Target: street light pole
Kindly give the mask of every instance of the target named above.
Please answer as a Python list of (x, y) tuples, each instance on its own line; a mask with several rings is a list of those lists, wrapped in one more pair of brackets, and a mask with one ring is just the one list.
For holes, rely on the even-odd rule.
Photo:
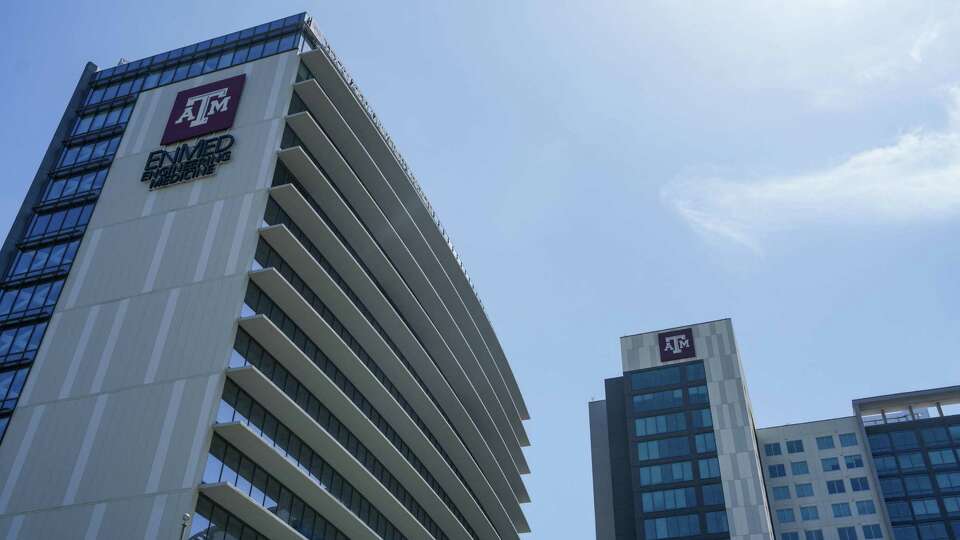
[(182, 517), (181, 530), (179, 536), (180, 540), (184, 540), (184, 533), (187, 527), (190, 523), (192, 517), (190, 513), (185, 513)]

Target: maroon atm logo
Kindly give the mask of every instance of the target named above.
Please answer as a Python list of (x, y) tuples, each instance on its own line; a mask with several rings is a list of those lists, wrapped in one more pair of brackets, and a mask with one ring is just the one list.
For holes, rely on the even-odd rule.
[(665, 362), (697, 357), (694, 344), (693, 333), (691, 328), (687, 328), (680, 330), (666, 332), (658, 334), (659, 353), (661, 362)]
[(165, 145), (228, 129), (233, 125), (245, 81), (245, 74), (240, 75), (179, 92), (175, 100), (160, 145)]

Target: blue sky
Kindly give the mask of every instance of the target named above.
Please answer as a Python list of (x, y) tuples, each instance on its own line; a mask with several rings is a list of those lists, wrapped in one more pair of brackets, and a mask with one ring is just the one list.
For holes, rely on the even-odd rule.
[(108, 66), (303, 10), (311, 12), (364, 91), (414, 170), (465, 261), (510, 359), (531, 410), (531, 538), (590, 538), (593, 520), (586, 402), (602, 395), (602, 380), (619, 372), (618, 336), (729, 316), (734, 322), (757, 423), (764, 426), (850, 414), (852, 398), (960, 383), (956, 352), (960, 343), (958, 218), (960, 214), (960, 10), (951, 2), (900, 3), (843, 1), (798, 3), (730, 2), (525, 1), (411, 2), (165, 2), (162, 8), (134, 2), (14, 2), (0, 22), (6, 48), (0, 58), (3, 129), (0, 138), (5, 187), (0, 200), (0, 226), (8, 228), (85, 61)]

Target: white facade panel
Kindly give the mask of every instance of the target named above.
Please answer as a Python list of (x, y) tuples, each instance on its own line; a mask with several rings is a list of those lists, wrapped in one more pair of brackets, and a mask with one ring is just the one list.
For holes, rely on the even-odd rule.
[(662, 363), (657, 335), (667, 330), (621, 337), (622, 368), (624, 372), (676, 364), (686, 361), (702, 360), (705, 367), (722, 481), (731, 540), (747, 540), (757, 535), (766, 538), (773, 534), (765, 494), (750, 404), (730, 319), (691, 325), (697, 356), (688, 360)]
[[(803, 538), (805, 531), (821, 530), (826, 538), (836, 538), (839, 527), (855, 527), (859, 539), (863, 537), (862, 526), (880, 524), (887, 539), (891, 537), (884, 517), (883, 502), (869, 456), (869, 449), (863, 439), (857, 416), (840, 418), (759, 429), (757, 435), (775, 530), (778, 538), (785, 533), (796, 532)], [(807, 497), (798, 497), (797, 484), (810, 484), (814, 495)], [(792, 510), (795, 522), (782, 522), (777, 516), (777, 510)], [(816, 507), (818, 518), (803, 520), (802, 507)], [(854, 491), (851, 480), (865, 478), (869, 486), (867, 490)], [(856, 445), (843, 446), (839, 438), (841, 434), (854, 435), (858, 441)], [(876, 512), (866, 514), (858, 511), (857, 502), (869, 501)], [(841, 482), (844, 492), (830, 494), (827, 485), (828, 481)], [(839, 470), (825, 470), (822, 460), (837, 459)], [(833, 505), (848, 506), (850, 516), (834, 515)], [(787, 441), (801, 441), (803, 451), (788, 452)], [(809, 473), (794, 474), (793, 463), (806, 463)], [(833, 447), (819, 449), (817, 437), (829, 437)], [(771, 477), (771, 467), (784, 466), (785, 476)], [(769, 445), (779, 445), (781, 455), (768, 455), (765, 447)], [(791, 496), (787, 499), (777, 500), (773, 492), (777, 487), (781, 493), (786, 489)], [(860, 457), (861, 466), (847, 465), (845, 457)]]
[[(173, 538), (179, 531), (181, 514), (192, 512), (211, 425), (257, 239), (285, 110), (298, 63), (294, 51), (141, 93), (111, 169), (5, 441), (0, 448), (0, 477), (6, 478), (4, 491), (17, 494), (0, 500), (0, 533), (22, 538)], [(215, 176), (151, 191), (139, 179), (149, 152), (156, 150), (177, 92), (242, 73), (248, 75), (233, 128), (228, 132), (236, 138), (231, 160), (220, 165)]]

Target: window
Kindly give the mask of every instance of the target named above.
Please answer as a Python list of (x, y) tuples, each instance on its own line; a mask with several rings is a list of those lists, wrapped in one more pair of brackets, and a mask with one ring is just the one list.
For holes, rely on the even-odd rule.
[(722, 486), (721, 484), (710, 484), (702, 486), (703, 505), (707, 506), (712, 505), (720, 505), (724, 504), (724, 500)]
[(839, 460), (835, 456), (830, 458), (825, 458), (821, 459), (821, 463), (823, 471), (827, 472), (840, 470)]
[(855, 478), (851, 478), (850, 480), (852, 491), (856, 492), (869, 490), (869, 485), (867, 477), (857, 477)]
[(814, 496), (814, 492), (813, 487), (811, 483), (801, 483), (795, 485), (795, 493), (798, 498)]
[(690, 451), (687, 437), (677, 437), (673, 438), (641, 442), (637, 443), (638, 456), (639, 460), (652, 460), (684, 455), (688, 455)]
[(869, 446), (873, 452), (880, 452), (892, 450), (892, 447), (889, 435), (883, 433), (878, 434), (873, 434), (868, 436)]
[(900, 478), (885, 478), (880, 480), (881, 491), (886, 498), (903, 496), (905, 493), (903, 483)]
[(918, 443), (916, 435), (913, 431), (898, 431), (890, 433), (891, 438), (894, 448), (898, 450), (913, 449), (918, 447)]
[(857, 436), (853, 433), (844, 433), (839, 435), (841, 447), (850, 447), (858, 445)]
[(776, 465), (772, 465), (768, 466), (768, 475), (772, 478), (782, 477), (786, 476), (786, 470), (784, 464), (778, 464)]
[(23, 287), (4, 290), (0, 296), (0, 318), (10, 318), (44, 313), (51, 310), (56, 303), (65, 281), (61, 279), (56, 281)]
[(917, 527), (921, 540), (949, 540), (947, 533), (945, 524), (939, 522), (931, 523), (919, 524)]
[(694, 487), (641, 493), (642, 505), (644, 512), (652, 512), (688, 508), (697, 505)]
[(896, 457), (887, 455), (889, 456), (876, 456), (874, 459), (874, 463), (878, 473), (893, 473), (897, 472), (897, 468)]
[(853, 455), (844, 456), (845, 465), (847, 469), (851, 469), (862, 468), (864, 465), (863, 460), (861, 455), (857, 454)]
[(697, 381), (706, 379), (704, 363), (700, 362), (695, 362), (686, 364), (686, 381)]
[(901, 471), (921, 470), (925, 469), (925, 465), (922, 454), (919, 452), (912, 452), (898, 455), (897, 458)]
[(910, 508), (910, 505), (904, 501), (892, 501), (886, 503), (887, 511), (891, 521), (897, 521), (912, 520), (913, 518)]
[(638, 468), (638, 472), (641, 486), (655, 485), (669, 483), (688, 481), (693, 479), (692, 466), (690, 462), (675, 463)]
[(801, 519), (804, 521), (809, 521), (819, 519), (819, 514), (817, 506), (805, 506), (800, 508)]
[(25, 367), (15, 370), (0, 372), (0, 409), (10, 409), (14, 407), (22, 390), (27, 375), (29, 371), (29, 367)]
[(816, 437), (817, 446), (818, 450), (822, 450), (831, 449), (835, 447), (833, 435), (827, 436)]
[(935, 517), (939, 517), (940, 513), (939, 506), (937, 503), (936, 499), (931, 498), (929, 499), (916, 499), (911, 501), (911, 507), (917, 519)]
[(698, 465), (700, 478), (703, 479), (716, 478), (720, 477), (719, 463), (717, 458), (699, 459)]
[(639, 418), (635, 419), (635, 425), (636, 435), (640, 437), (686, 430), (686, 418), (684, 413), (676, 413), (651, 417)]
[(695, 435), (695, 445), (697, 453), (717, 452), (715, 437), (713, 432)]
[[(277, 419), (232, 382), (227, 380), (217, 414), (217, 422), (242, 422), (271, 443), (294, 464), (318, 481), (322, 481), (324, 461), (298, 437), (289, 433), (279, 426)], [(290, 378), (284, 368), (274, 365), (283, 372), (273, 371), (271, 378), (283, 385), (282, 391), (293, 399), (297, 399), (298, 405), (320, 424), (323, 429), (341, 441), (352, 455), (363, 462), (364, 467), (369, 471), (377, 474), (381, 483), (385, 486), (412, 512), (422, 512), (418, 504), (411, 500), (410, 493), (397, 484), (392, 474), (382, 471), (382, 463), (369, 455), (369, 450), (326, 409), (313, 394), (303, 388), (299, 381)], [(256, 367), (269, 369), (270, 364), (257, 361)], [(427, 520), (420, 522), (429, 529), (434, 526)], [(236, 348), (244, 348), (235, 344)]]
[(953, 425), (947, 427), (948, 431), (950, 434), (954, 441), (960, 442), (960, 425)]
[(845, 503), (836, 503), (832, 504), (832, 512), (834, 518), (848, 517), (852, 515), (851, 510), (849, 503), (843, 502)]
[(839, 540), (858, 540), (856, 531), (856, 527), (838, 527), (838, 536)]
[(791, 462), (791, 474), (796, 475), (802, 475), (809, 474), (809, 470), (808, 465), (806, 461), (800, 461), (798, 462)]
[(708, 394), (706, 386), (697, 386), (688, 388), (688, 395), (690, 404), (695, 404), (708, 403), (709, 401)]
[[(195, 513), (190, 523), (191, 527), (188, 534), (189, 538), (211, 538), (222, 533), (227, 530), (232, 538), (242, 538), (248, 540), (266, 540), (252, 529), (233, 515), (201, 494), (198, 499)], [(324, 530), (329, 523), (325, 519), (307, 511), (298, 530)]]
[(638, 412), (648, 411), (678, 407), (683, 405), (683, 391), (679, 389), (645, 394), (633, 395), (633, 400), (634, 410)]
[(950, 473), (941, 473), (936, 475), (937, 483), (940, 489), (946, 491), (955, 491), (960, 490), (960, 472), (952, 472)]
[(639, 390), (643, 389), (674, 385), (683, 382), (683, 366), (673, 366), (671, 367), (661, 368), (648, 370), (631, 374), (631, 385), (634, 390)]
[(925, 445), (928, 446), (937, 446), (951, 443), (946, 429), (942, 427), (925, 428), (921, 432), (921, 436)]
[(57, 163), (57, 167), (66, 167), (83, 163), (89, 161), (111, 156), (115, 153), (120, 143), (121, 137), (120, 135), (111, 138), (63, 148)]
[(827, 489), (829, 494), (845, 493), (845, 486), (843, 480), (831, 480), (827, 481)]
[(943, 497), (942, 500), (944, 507), (945, 512), (950, 516), (955, 516), (960, 515), (960, 497)]
[(782, 451), (780, 443), (768, 443), (764, 445), (765, 456), (774, 456), (781, 455)]
[(678, 537), (699, 535), (701, 531), (699, 523), (699, 518), (697, 514), (684, 515), (645, 520), (644, 525), (645, 537), (651, 540), (655, 540)]
[(800, 540), (799, 537), (799, 533), (797, 532), (789, 532), (785, 533), (781, 533), (780, 540)]
[(824, 540), (824, 536), (821, 530), (810, 530), (805, 532), (805, 540)]
[(713, 534), (727, 532), (728, 528), (727, 516), (725, 511), (719, 511), (715, 512), (709, 512), (705, 514), (707, 528), (707, 532)]
[(76, 255), (80, 243), (79, 239), (72, 242), (50, 245), (32, 249), (21, 250), (16, 255), (6, 278), (18, 278), (41, 275), (48, 272), (53, 272), (66, 269), (71, 265)]
[(928, 452), (928, 457), (932, 466), (935, 467), (947, 467), (956, 464), (956, 459), (952, 449), (943, 449), (939, 450), (932, 450)]
[(109, 169), (105, 168), (99, 170), (63, 178), (54, 179), (49, 182), (45, 190), (40, 202), (44, 204), (61, 199), (64, 199), (86, 193), (100, 190), (103, 186)]
[[(392, 441), (393, 428), (383, 422), (379, 414), (334, 364), (320, 351), (318, 346), (261, 290), (251, 282), (247, 288), (244, 301), (248, 306), (253, 306), (278, 326), (281, 330), (308, 359), (327, 374), (356, 405), (388, 439)], [(353, 338), (346, 340), (349, 335), (345, 329), (330, 322), (338, 334), (343, 336), (360, 360), (373, 371), (376, 378), (388, 389), (396, 389), (392, 382), (374, 363), (372, 359)], [(262, 350), (259, 345), (249, 340), (249, 336), (238, 332), (237, 342), (235, 346), (238, 352), (245, 350), (250, 357), (265, 358), (272, 358)], [(332, 313), (328, 314), (326, 309), (322, 315), (327, 321), (335, 320)], [(458, 467), (454, 462), (452, 466), (455, 473)], [(412, 416), (415, 420), (420, 417), (412, 412)], [(401, 396), (401, 404), (407, 403)]]
[(91, 204), (60, 210), (46, 214), (35, 214), (31, 221), (24, 239), (30, 240), (62, 233), (72, 232), (86, 226), (89, 221), (95, 205)]
[(923, 495), (932, 493), (932, 484), (929, 476), (925, 475), (916, 475), (912, 476), (907, 476), (903, 478), (906, 489), (907, 495)]
[(893, 534), (895, 540), (920, 540), (916, 529), (914, 526), (899, 526), (893, 528)]
[(648, 388), (655, 388), (659, 386), (670, 386), (683, 383), (685, 381), (701, 381), (707, 378), (702, 362), (695, 362), (682, 366), (673, 366), (664, 368), (652, 369), (630, 374), (630, 387), (636, 390), (642, 390)]
[(723, 504), (723, 486), (720, 484), (708, 484), (699, 489), (703, 495), (703, 506), (709, 506)]
[(691, 422), (691, 426), (696, 429), (712, 427), (712, 416), (708, 408), (690, 412)]
[(787, 441), (786, 444), (788, 453), (800, 453), (804, 451), (803, 440), (793, 440), (791, 441)]
[(33, 359), (38, 349), (48, 323), (43, 322), (24, 326), (4, 329), (0, 334), (0, 365), (18, 362)]
[(108, 127), (127, 123), (134, 106), (132, 103), (128, 105), (85, 115), (78, 118), (70, 135), (78, 135)]
[(774, 486), (773, 489), (773, 496), (774, 500), (786, 500), (791, 498), (789, 486)]
[(858, 515), (869, 515), (876, 514), (876, 508), (875, 504), (873, 500), (862, 500), (856, 502), (856, 506)]
[[(223, 481), (232, 484), (250, 498), (255, 503), (265, 507), (284, 522), (293, 527), (299, 527), (303, 533), (302, 513), (305, 502), (235, 448), (227, 443), (221, 438), (215, 436), (208, 455), (203, 482), (208, 483)], [(390, 522), (331, 467), (320, 460), (315, 462), (323, 472), (322, 477), (318, 479), (328, 492), (346, 506), (362, 521), (372, 528), (381, 531), (384, 538), (394, 538), (400, 534)]]
[(863, 525), (862, 528), (863, 534), (865, 539), (870, 540), (875, 539), (879, 539), (883, 538), (881, 526), (878, 524), (870, 524), (868, 525)]
[(781, 523), (788, 523), (795, 522), (795, 516), (794, 512), (792, 508), (788, 508), (784, 509), (777, 509), (776, 512), (777, 520)]

